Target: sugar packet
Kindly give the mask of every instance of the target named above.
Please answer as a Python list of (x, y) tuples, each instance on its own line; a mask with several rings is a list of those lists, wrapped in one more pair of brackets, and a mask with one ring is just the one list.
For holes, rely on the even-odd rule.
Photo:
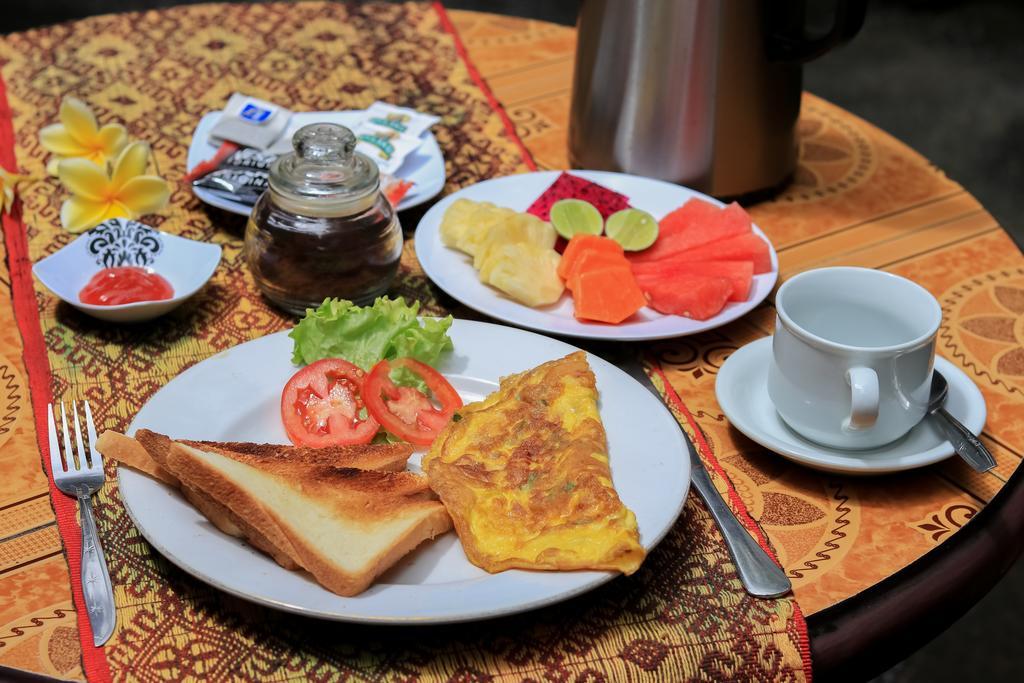
[(366, 121), (414, 137), (419, 137), (432, 126), (440, 121), (439, 117), (379, 101), (375, 101), (366, 111)]
[(407, 157), (419, 148), (423, 142), (422, 138), (401, 133), (391, 128), (367, 121), (362, 123), (354, 130), (357, 140), (356, 149), (369, 157), (376, 162), (382, 173), (393, 174), (397, 171)]
[(279, 139), (288, 127), (292, 112), (272, 103), (239, 93), (233, 93), (220, 117), (210, 132), (210, 138), (214, 141), (229, 140), (245, 147), (267, 150), (275, 141)]

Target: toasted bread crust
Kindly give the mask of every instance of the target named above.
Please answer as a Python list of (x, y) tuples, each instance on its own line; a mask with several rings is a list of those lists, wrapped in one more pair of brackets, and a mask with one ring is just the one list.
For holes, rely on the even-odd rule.
[[(315, 449), (273, 444), (182, 440), (178, 443), (214, 452), (267, 471), (276, 471), (304, 479), (308, 478), (311, 466), (326, 481), (345, 479), (346, 475), (331, 472), (338, 465), (354, 468), (348, 476), (356, 477), (353, 484), (372, 494), (388, 492), (409, 494), (415, 493), (425, 497), (433, 496), (424, 478), (403, 471), (413, 450), (410, 444), (373, 444)], [(188, 498), (217, 528), (230, 535), (245, 537), (255, 547), (269, 554), (285, 568), (296, 568), (292, 550), (286, 547), (280, 547), (257, 527), (219, 502), (217, 496), (211, 497), (193, 485)], [(168, 455), (174, 442), (168, 436), (142, 428), (136, 432), (135, 438), (155, 460), (168, 470), (174, 470), (168, 463)], [(355, 475), (364, 470), (380, 470), (397, 473), (395, 478)], [(380, 508), (379, 500), (365, 508), (368, 514)]]
[[(383, 444), (371, 444), (314, 448), (277, 444), (266, 444), (246, 442), (224, 442), (180, 439), (176, 441), (200, 448), (215, 450), (224, 454), (244, 454), (260, 460), (355, 468), (366, 470), (395, 471), (404, 470), (413, 451), (413, 446), (405, 443)], [(136, 437), (144, 431), (153, 434), (147, 430), (139, 430)]]
[(170, 461), (170, 453), (174, 442), (166, 435), (143, 429), (136, 432), (135, 438), (152, 458), (181, 481), (181, 487), (186, 498), (220, 530), (229, 535), (246, 538), (251, 545), (270, 555), (282, 566), (289, 569), (298, 568), (290, 548), (279, 545), (259, 528), (221, 502), (219, 498), (210, 495), (184, 478), (175, 468), (175, 464)]
[(142, 429), (137, 431), (133, 437), (158, 464), (167, 469), (167, 458), (172, 441), (168, 436), (145, 429)]
[(398, 495), (406, 496), (420, 494), (426, 497), (433, 497), (425, 476), (406, 471), (382, 471), (362, 467), (315, 464), (293, 460), (289, 457), (270, 457), (239, 451), (233, 451), (219, 446), (197, 445), (183, 440), (181, 443), (203, 450), (215, 453), (272, 474), (299, 479), (311, 486), (315, 483), (344, 486), (347, 491), (375, 496)]
[(201, 491), (190, 486), (182, 484), (181, 491), (184, 497), (216, 527), (225, 534), (244, 539), (252, 546), (269, 555), (280, 565), (285, 569), (294, 570), (299, 568), (296, 562), (284, 553), (254, 527), (236, 514)]
[(354, 596), (366, 590), (375, 579), (421, 543), (446, 532), (452, 528), (452, 520), (442, 503), (435, 501), (413, 502), (417, 509), (406, 509), (406, 514), (423, 514), (423, 518), (402, 536), (393, 540), (387, 552), (378, 557), (373, 565), (357, 575), (342, 571), (325, 559), (317, 547), (309, 545), (302, 536), (291, 533), (290, 527), (284, 527), (286, 533), (299, 554), (300, 563), (327, 589), (342, 596)]
[[(172, 440), (202, 449), (214, 450), (230, 457), (241, 455), (250, 457), (247, 462), (271, 462), (329, 466), (355, 469), (399, 472), (404, 470), (413, 451), (412, 445), (404, 443), (384, 444), (372, 444), (318, 448), (298, 447), (281, 444), (265, 444), (246, 442), (220, 442), (201, 440), (173, 440), (168, 436), (146, 429), (139, 429), (133, 437), (158, 464), (165, 460)], [(115, 433), (127, 441), (131, 439)]]
[(107, 430), (98, 437), (95, 447), (105, 458), (112, 459), (130, 468), (140, 471), (168, 484), (178, 486), (178, 480), (155, 461), (138, 441), (115, 431)]
[(281, 480), (283, 486), (299, 487), (304, 494), (331, 505), (337, 515), (350, 521), (370, 524), (386, 516), (421, 517), (415, 524), (399, 537), (393, 539), (371, 565), (356, 573), (346, 571), (325, 557), (322, 550), (292, 528), (289, 521), (242, 486), (227, 477), (205, 460), (194, 446), (172, 443), (168, 456), (169, 467), (180, 474), (182, 481), (199, 488), (208, 496), (222, 502), (239, 517), (249, 521), (254, 528), (276, 546), (289, 548), (289, 556), (314, 576), (327, 589), (344, 596), (356, 595), (366, 589), (377, 576), (420, 543), (451, 528), (451, 520), (441, 502), (424, 499), (425, 477), (407, 472), (379, 472), (329, 467), (297, 468), (294, 463), (273, 463), (269, 468), (264, 460), (242, 453), (226, 454), (211, 448), (201, 449), (256, 468)]
[[(423, 541), (451, 529), (451, 518), (429, 487), (425, 476), (404, 471), (413, 449), (409, 444), (381, 444), (320, 449), (240, 442), (178, 441), (149, 430), (138, 430), (134, 440), (122, 436), (125, 441), (136, 442), (154, 464), (176, 481), (184, 496), (222, 532), (246, 539), (252, 546), (268, 554), (285, 569), (307, 569), (326, 588), (341, 595), (355, 595), (366, 589), (376, 577)], [(247, 465), (291, 483), (298, 482), (303, 493), (319, 500), (331, 500), (336, 514), (354, 523), (372, 524), (380, 519), (400, 514), (420, 519), (400, 537), (394, 539), (372, 565), (355, 574), (342, 570), (270, 508), (193, 453), (191, 449), (213, 453)]]
[(191, 503), (194, 507), (211, 521), (219, 530), (228, 535), (240, 538), (246, 537), (242, 525), (236, 522), (236, 516), (226, 508), (191, 486), (181, 483), (180, 488), (183, 497)]
[(276, 558), (280, 555), (295, 562), (296, 554), (287, 538), (276, 524), (267, 514), (262, 503), (248, 492), (238, 488), (192, 454), (188, 446), (172, 442), (166, 457), (169, 469), (176, 473), (184, 484), (201, 493), (212, 502), (230, 510), (234, 518), (243, 521), (244, 527), (251, 533), (248, 537), (253, 546), (262, 549), (266, 547), (273, 549), (269, 554)]

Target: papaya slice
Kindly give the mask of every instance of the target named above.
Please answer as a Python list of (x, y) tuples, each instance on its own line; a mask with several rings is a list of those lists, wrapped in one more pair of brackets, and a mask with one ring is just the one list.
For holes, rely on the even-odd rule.
[(572, 289), (575, 276), (581, 272), (608, 267), (630, 267), (628, 262), (624, 256), (612, 252), (596, 250), (586, 250), (573, 261), (566, 274), (565, 279), (567, 288)]
[(622, 265), (583, 270), (575, 274), (572, 284), (574, 303), (574, 314), (577, 319), (616, 324), (620, 323), (633, 315), (648, 303), (636, 281), (628, 265)]
[(595, 251), (617, 255), (624, 258), (624, 251), (618, 243), (610, 238), (594, 235), (577, 234), (572, 237), (563, 253), (557, 274), (565, 279), (575, 260), (586, 251)]

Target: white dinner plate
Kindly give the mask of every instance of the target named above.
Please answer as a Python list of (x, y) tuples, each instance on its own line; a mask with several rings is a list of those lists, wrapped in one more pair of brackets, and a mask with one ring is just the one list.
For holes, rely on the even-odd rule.
[[(728, 421), (750, 439), (788, 459), (816, 469), (846, 474), (880, 474), (917, 468), (933, 464), (954, 455), (954, 448), (941, 432), (927, 418), (918, 423), (909, 433), (892, 443), (878, 448), (857, 450), (847, 450), (828, 447), (805, 439), (790, 428), (777, 413), (767, 391), (767, 379), (772, 351), (772, 337), (766, 337), (750, 343), (732, 353), (719, 370), (716, 379), (716, 397)], [(981, 433), (986, 417), (986, 405), (982, 393), (965, 373), (946, 359), (936, 356), (935, 367), (947, 380), (950, 386), (945, 408), (975, 435)]]
[[(415, 237), (416, 254), (426, 274), (447, 293), (464, 304), (491, 317), (522, 327), (564, 336), (616, 340), (647, 340), (668, 338), (699, 333), (731, 322), (753, 309), (772, 291), (778, 276), (778, 263), (776, 253), (764, 233), (755, 225), (753, 230), (769, 243), (773, 271), (755, 276), (747, 302), (729, 302), (718, 315), (704, 321), (659, 313), (646, 306), (629, 320), (617, 325), (579, 321), (573, 315), (573, 301), (567, 291), (557, 303), (545, 307), (532, 308), (507, 298), (497, 290), (480, 282), (469, 256), (443, 245), (440, 238), (441, 217), (453, 201), (461, 198), (492, 203), (518, 211), (525, 211), (559, 175), (561, 171), (545, 171), (503, 177), (481, 182), (462, 189), (440, 200), (424, 215), (417, 227)], [(659, 219), (694, 196), (721, 207), (721, 202), (688, 188), (662, 181), (619, 173), (573, 170), (573, 174), (628, 196), (631, 207), (644, 210)]]
[[(169, 560), (202, 581), (241, 598), (295, 613), (342, 621), (400, 623), (437, 623), (475, 620), (528, 610), (569, 598), (613, 579), (617, 573), (600, 571), (538, 572), (511, 570), (491, 575), (468, 562), (454, 531), (422, 544), (360, 596), (344, 598), (324, 590), (306, 573), (286, 570), (241, 540), (222, 534), (171, 487), (123, 466), (119, 470), (120, 495), (130, 516), (144, 537)], [(279, 414), (280, 391), (296, 369), (291, 363), (292, 342), (283, 331), (237, 346), (187, 369), (151, 397), (130, 426), (129, 434), (143, 427), (179, 438), (287, 443)], [(678, 424), (657, 398), (622, 370), (592, 355), (588, 355), (600, 394), (600, 411), (606, 428), (613, 481), (622, 501), (636, 514), (643, 546), (649, 550), (665, 536), (682, 509), (689, 483), (688, 455)], [(517, 329), (456, 319), (450, 332), (455, 348), (439, 367), (466, 402), (478, 400), (497, 388), (499, 377), (528, 369), (577, 350), (568, 344)], [(411, 469), (418, 469), (420, 452), (411, 459)]]
[[(443, 154), (433, 134), (429, 130), (423, 134), (424, 143), (405, 160), (395, 175), (400, 179), (412, 181), (414, 185), (398, 205), (400, 211), (420, 205), (437, 195), (443, 188), (446, 179)], [(223, 111), (213, 111), (203, 116), (194, 132), (187, 157), (187, 168), (190, 172), (197, 164), (212, 157), (220, 146), (210, 142), (209, 134)], [(353, 127), (359, 123), (366, 113), (362, 110), (327, 112), (298, 112), (294, 114), (293, 124), (304, 125), (312, 123), (327, 122)], [(236, 214), (248, 216), (251, 212), (252, 206), (230, 200), (207, 189), (193, 186), (193, 192), (202, 202)]]

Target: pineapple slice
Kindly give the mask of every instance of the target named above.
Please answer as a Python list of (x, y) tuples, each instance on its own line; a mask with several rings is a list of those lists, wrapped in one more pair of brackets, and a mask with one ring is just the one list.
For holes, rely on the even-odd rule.
[(480, 269), (491, 251), (504, 244), (520, 242), (526, 242), (547, 249), (553, 249), (557, 238), (557, 234), (551, 225), (530, 214), (522, 213), (514, 213), (496, 224), (490, 229), (478, 248), (474, 257), (474, 268)]
[(492, 205), (481, 210), (473, 215), (473, 222), (468, 229), (461, 234), (460, 238), (456, 244), (456, 248), (474, 257), (481, 247), (487, 240), (489, 235), (495, 226), (516, 213), (510, 209), (498, 207)]
[(512, 299), (531, 307), (542, 306), (554, 303), (561, 297), (564, 287), (563, 282), (556, 272), (561, 256), (551, 248), (524, 242), (517, 242), (498, 245), (491, 251), (481, 269), (481, 279), (501, 291)]
[(471, 229), (478, 217), (482, 212), (497, 208), (494, 204), (487, 202), (478, 202), (466, 199), (458, 199), (450, 205), (443, 215), (440, 226), (440, 235), (442, 242), (445, 246), (456, 248), (465, 233)]

